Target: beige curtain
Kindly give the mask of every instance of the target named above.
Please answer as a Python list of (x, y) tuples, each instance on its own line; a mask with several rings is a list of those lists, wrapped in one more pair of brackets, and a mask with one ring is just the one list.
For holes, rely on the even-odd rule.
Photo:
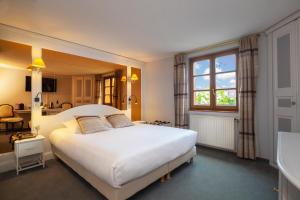
[(239, 63), (238, 74), (239, 72), (238, 81), (239, 105), (240, 121), (239, 126), (239, 130), (237, 152), (238, 157), (249, 159), (255, 159), (255, 126), (254, 122), (255, 110), (256, 83), (258, 66), (258, 35), (252, 35), (243, 38), (240, 40), (239, 57)]
[(175, 56), (174, 67), (174, 92), (175, 112), (175, 126), (179, 128), (188, 128), (188, 70), (185, 61), (185, 55), (181, 54)]

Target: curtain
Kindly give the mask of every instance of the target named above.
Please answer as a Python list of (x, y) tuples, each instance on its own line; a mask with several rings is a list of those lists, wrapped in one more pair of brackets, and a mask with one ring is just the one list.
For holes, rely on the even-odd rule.
[(174, 65), (174, 93), (175, 113), (175, 127), (182, 128), (188, 128), (188, 70), (185, 61), (185, 56), (184, 54), (180, 54), (175, 56)]
[(239, 55), (238, 81), (239, 105), (239, 111), (240, 117), (239, 130), (237, 152), (237, 156), (246, 159), (256, 159), (255, 146), (255, 108), (256, 84), (258, 65), (258, 35), (251, 35), (246, 37), (245, 37), (240, 40)]

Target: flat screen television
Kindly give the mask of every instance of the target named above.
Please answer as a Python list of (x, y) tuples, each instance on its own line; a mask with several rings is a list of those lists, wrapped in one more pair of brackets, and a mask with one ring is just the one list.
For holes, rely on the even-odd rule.
[[(42, 92), (56, 92), (57, 88), (57, 80), (53, 78), (42, 78)], [(25, 91), (30, 92), (31, 90), (31, 76), (26, 76), (25, 83)]]

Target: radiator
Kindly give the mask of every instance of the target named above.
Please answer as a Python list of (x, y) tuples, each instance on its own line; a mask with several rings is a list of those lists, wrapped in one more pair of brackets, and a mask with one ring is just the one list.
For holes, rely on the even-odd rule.
[(234, 151), (235, 147), (234, 140), (235, 142), (235, 118), (233, 117), (214, 116), (198, 115), (190, 115), (190, 129), (194, 130), (198, 132), (198, 136), (197, 143), (202, 145), (206, 145), (223, 149)]

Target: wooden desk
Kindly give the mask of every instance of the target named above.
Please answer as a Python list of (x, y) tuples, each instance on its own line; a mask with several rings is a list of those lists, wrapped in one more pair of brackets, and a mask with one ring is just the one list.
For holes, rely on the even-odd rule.
[(28, 109), (24, 110), (15, 110), (13, 111), (17, 114), (31, 114), (31, 109)]
[[(42, 109), (42, 113), (45, 113), (45, 115), (54, 115), (59, 113), (63, 111), (63, 109), (61, 108), (55, 108), (51, 109), (45, 108), (47, 109)], [(27, 109), (25, 110), (15, 110), (14, 112), (19, 115), (26, 114), (31, 114), (31, 109)]]

